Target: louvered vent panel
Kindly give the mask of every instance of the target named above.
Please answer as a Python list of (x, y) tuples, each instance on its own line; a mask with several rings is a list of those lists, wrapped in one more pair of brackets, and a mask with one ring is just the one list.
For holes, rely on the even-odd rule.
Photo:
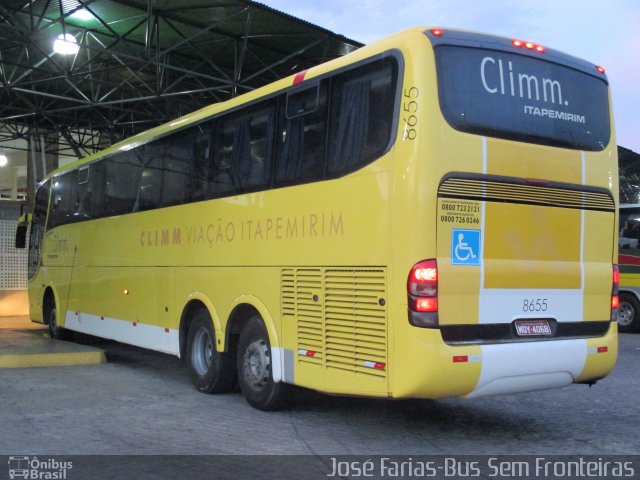
[(497, 181), (469, 178), (454, 178), (447, 178), (440, 186), (438, 192), (439, 197), (450, 198), (460, 198), (502, 202), (525, 203), (536, 205), (602, 211), (612, 212), (615, 208), (614, 200), (610, 193), (603, 191), (598, 191), (577, 186), (571, 188), (558, 186), (528, 185), (505, 181)]
[(326, 269), (324, 273), (325, 310), (326, 367), (385, 377), (387, 358), (385, 288), (386, 283), (384, 270), (362, 270)]
[(284, 320), (292, 320), (296, 322), (297, 328), (298, 357), (300, 361), (322, 365), (324, 356), (323, 339), (323, 313), (320, 298), (322, 291), (322, 273), (320, 269), (283, 269), (281, 274), (282, 282), (282, 308)]
[(281, 274), (281, 291), (282, 313), (284, 319), (295, 319), (295, 307), (296, 303), (295, 296), (295, 269), (282, 269)]

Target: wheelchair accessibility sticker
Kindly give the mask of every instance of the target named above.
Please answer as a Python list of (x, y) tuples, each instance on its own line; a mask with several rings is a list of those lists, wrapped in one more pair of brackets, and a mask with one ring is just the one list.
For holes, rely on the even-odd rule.
[(453, 228), (452, 233), (451, 258), (451, 263), (454, 265), (459, 265), (480, 266), (480, 230), (458, 229)]

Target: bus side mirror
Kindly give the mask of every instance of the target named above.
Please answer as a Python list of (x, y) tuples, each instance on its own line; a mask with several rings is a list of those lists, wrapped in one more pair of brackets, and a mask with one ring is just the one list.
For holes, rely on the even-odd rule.
[(31, 219), (31, 214), (25, 214), (20, 217), (16, 231), (15, 242), (15, 248), (19, 249), (23, 249), (26, 245), (26, 241), (28, 225)]

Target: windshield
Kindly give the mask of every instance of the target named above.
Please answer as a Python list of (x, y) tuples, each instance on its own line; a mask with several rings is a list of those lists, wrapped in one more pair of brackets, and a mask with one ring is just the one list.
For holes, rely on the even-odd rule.
[(441, 45), (435, 48), (441, 109), (447, 121), (453, 128), (467, 132), (519, 141), (594, 151), (603, 150), (609, 143), (610, 133), (608, 87), (604, 80), (560, 64), (527, 56), (488, 49)]

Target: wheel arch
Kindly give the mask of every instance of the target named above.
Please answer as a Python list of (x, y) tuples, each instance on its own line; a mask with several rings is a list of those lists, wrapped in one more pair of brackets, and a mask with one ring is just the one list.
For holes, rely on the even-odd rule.
[(624, 293), (633, 295), (640, 303), (640, 287), (630, 287), (620, 286), (618, 291), (620, 295)]
[(199, 292), (194, 292), (189, 295), (184, 304), (180, 318), (179, 329), (179, 357), (184, 358), (186, 347), (188, 333), (190, 324), (196, 312), (203, 310), (207, 311), (212, 321), (215, 335), (217, 340), (215, 348), (219, 351), (224, 351), (224, 346), (222, 340), (222, 330), (220, 320), (216, 309), (212, 301), (205, 295)]
[(189, 326), (195, 312), (201, 309), (207, 310), (212, 320), (216, 339), (216, 350), (221, 351), (235, 351), (240, 333), (248, 320), (255, 315), (259, 315), (264, 323), (267, 330), (272, 348), (280, 346), (279, 338), (274, 320), (265, 304), (257, 298), (251, 295), (241, 295), (234, 300), (229, 308), (231, 312), (227, 318), (224, 331), (218, 312), (210, 298), (199, 292), (191, 293), (183, 306), (179, 327), (179, 348), (180, 358), (184, 358), (186, 347), (186, 342)]
[[(44, 325), (48, 325), (50, 320), (49, 316), (52, 306), (58, 308), (55, 306), (60, 305), (57, 294), (52, 285), (47, 285), (44, 290), (42, 300), (42, 309), (43, 321)], [(62, 312), (56, 314), (57, 318)]]
[(231, 312), (227, 324), (225, 340), (226, 347), (229, 348), (237, 344), (237, 338), (248, 320), (256, 314), (260, 316), (267, 330), (271, 347), (276, 348), (280, 347), (279, 339), (274, 319), (265, 304), (256, 297), (249, 295), (241, 295), (235, 299), (231, 306)]

